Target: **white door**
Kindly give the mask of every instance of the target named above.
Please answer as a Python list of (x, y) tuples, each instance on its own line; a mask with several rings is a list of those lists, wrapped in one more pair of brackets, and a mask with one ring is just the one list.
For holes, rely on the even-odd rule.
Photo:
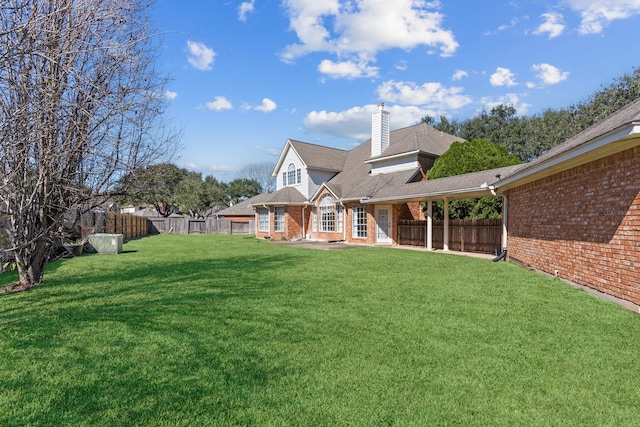
[(379, 244), (391, 244), (392, 242), (391, 224), (392, 224), (391, 212), (391, 208), (387, 206), (376, 207), (376, 242)]

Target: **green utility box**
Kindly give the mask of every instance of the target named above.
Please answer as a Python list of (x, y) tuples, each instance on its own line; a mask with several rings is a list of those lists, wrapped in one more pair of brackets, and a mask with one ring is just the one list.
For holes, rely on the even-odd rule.
[(118, 254), (122, 252), (123, 240), (123, 234), (109, 234), (101, 233), (97, 234), (89, 235), (89, 243), (98, 253), (111, 254)]

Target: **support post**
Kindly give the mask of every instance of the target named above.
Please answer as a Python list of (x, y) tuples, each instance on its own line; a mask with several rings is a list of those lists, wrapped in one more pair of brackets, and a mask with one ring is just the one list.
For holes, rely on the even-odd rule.
[(433, 243), (432, 245), (433, 239), (433, 203), (430, 199), (427, 204), (427, 223), (426, 244), (426, 248), (429, 252), (433, 250)]
[(445, 251), (449, 251), (449, 220), (448, 199), (444, 197), (444, 220), (443, 243), (443, 250)]
[(502, 213), (502, 240), (501, 244), (502, 246), (502, 250), (505, 250), (507, 248), (508, 226), (507, 228), (508, 222), (508, 198), (505, 194), (502, 199), (503, 204)]

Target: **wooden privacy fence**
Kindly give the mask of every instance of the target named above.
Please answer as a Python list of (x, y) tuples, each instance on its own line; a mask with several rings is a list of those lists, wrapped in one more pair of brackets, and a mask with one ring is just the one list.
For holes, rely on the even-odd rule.
[(82, 213), (80, 220), (80, 226), (82, 237), (97, 233), (123, 234), (124, 240), (148, 235), (148, 225), (147, 218), (128, 214), (121, 214), (112, 212), (96, 211)]
[[(502, 219), (481, 219), (479, 220), (449, 220), (449, 249), (469, 252), (494, 253), (500, 252), (502, 244)], [(403, 245), (419, 246), (426, 247), (427, 229), (427, 221), (401, 220), (398, 224), (398, 244)], [(434, 249), (442, 249), (444, 241), (444, 220), (433, 220), (432, 227), (432, 245)]]
[(163, 233), (186, 234), (253, 234), (255, 229), (255, 220), (242, 221), (219, 218), (196, 219), (190, 218), (148, 218), (149, 224), (149, 234), (156, 234)]

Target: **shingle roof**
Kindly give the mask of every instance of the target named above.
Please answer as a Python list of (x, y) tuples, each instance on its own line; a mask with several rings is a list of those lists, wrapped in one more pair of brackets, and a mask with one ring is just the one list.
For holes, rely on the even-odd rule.
[(296, 189), (292, 187), (285, 187), (274, 193), (264, 193), (254, 197), (251, 202), (251, 206), (259, 206), (263, 204), (270, 204), (268, 205), (279, 204), (285, 205), (289, 204), (298, 205), (306, 203), (306, 198)]
[[(406, 184), (416, 174), (416, 169), (385, 174), (371, 175), (371, 164), (365, 162), (371, 158), (371, 138), (348, 152), (341, 172), (325, 184), (338, 198), (350, 200), (369, 197), (377, 192), (381, 188)], [(452, 143), (463, 139), (443, 133), (426, 124), (423, 123), (390, 132), (390, 145), (379, 159), (404, 153), (418, 151), (439, 155), (445, 152)]]
[(251, 205), (252, 201), (258, 197), (259, 195), (240, 202), (234, 205), (216, 212), (217, 216), (240, 216), (245, 215), (247, 216), (256, 214)]
[(396, 130), (390, 133), (390, 145), (382, 154), (380, 158), (387, 157), (409, 152), (421, 151), (439, 156), (446, 152), (452, 143), (458, 141), (465, 141), (462, 138), (447, 134), (436, 129), (424, 123), (415, 125)]
[[(425, 123), (415, 125), (392, 131), (389, 136), (389, 146), (381, 156), (371, 160), (371, 138), (349, 151), (292, 140), (286, 141), (298, 154), (309, 169), (334, 171), (338, 173), (324, 185), (339, 199), (354, 200), (370, 197), (384, 188), (401, 186), (409, 182), (415, 175), (418, 169), (407, 170), (399, 172), (371, 175), (371, 165), (368, 160), (374, 161), (406, 153), (424, 153), (435, 156), (443, 154), (453, 142), (465, 140), (441, 132)], [(285, 187), (275, 193), (262, 195), (251, 204), (255, 206), (262, 204), (300, 204), (305, 202), (304, 196), (292, 187)], [(280, 162), (285, 154), (283, 150)]]
[(521, 164), (520, 165), (510, 166), (466, 174), (412, 183), (381, 188), (370, 197), (369, 202), (389, 200), (424, 200), (430, 197), (435, 198), (442, 195), (464, 194), (464, 197), (479, 197), (483, 195), (487, 196), (491, 195), (489, 185), (499, 179), (497, 175), (501, 177), (506, 176), (515, 172), (525, 165)]
[(290, 144), (300, 156), (308, 168), (340, 172), (343, 168), (344, 163), (349, 151), (292, 140), (289, 140)]

